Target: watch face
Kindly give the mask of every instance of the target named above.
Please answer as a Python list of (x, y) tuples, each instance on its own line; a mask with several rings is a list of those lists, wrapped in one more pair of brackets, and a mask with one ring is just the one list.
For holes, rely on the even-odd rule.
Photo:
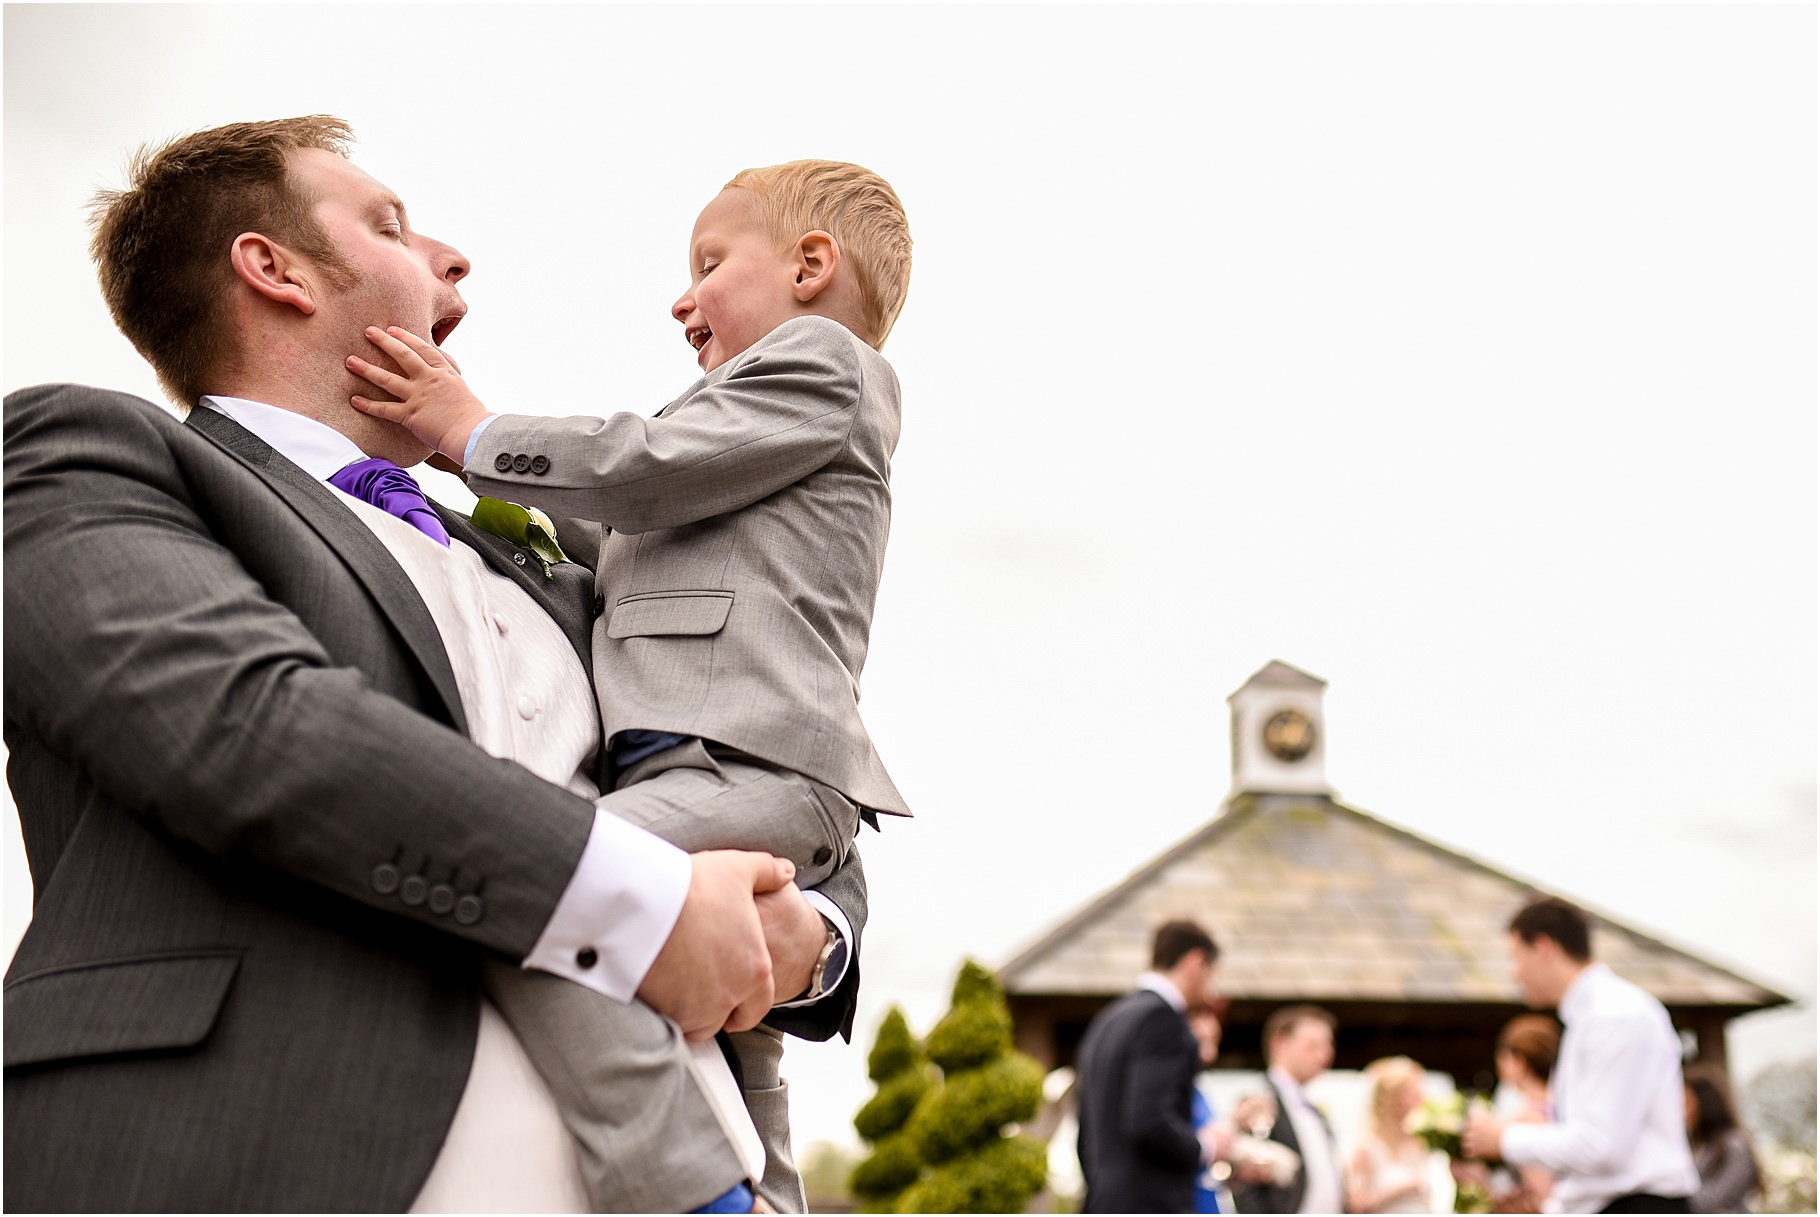
[(1311, 721), (1299, 711), (1287, 709), (1276, 713), (1267, 720), (1263, 729), (1263, 741), (1270, 754), (1279, 760), (1288, 763), (1299, 761), (1309, 754), (1315, 744), (1315, 730)]

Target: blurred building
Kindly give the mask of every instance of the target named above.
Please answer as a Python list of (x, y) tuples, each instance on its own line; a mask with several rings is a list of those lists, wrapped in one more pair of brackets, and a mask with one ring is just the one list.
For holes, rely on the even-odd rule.
[[(1220, 1067), (1262, 1069), (1262, 1021), (1279, 1005), (1307, 1001), (1329, 1009), (1339, 1018), (1335, 1068), (1355, 1070), (1380, 1057), (1404, 1053), (1468, 1086), (1490, 1088), (1493, 1041), (1504, 1023), (1522, 1010), (1509, 970), (1505, 928), (1513, 912), (1543, 889), (1335, 801), (1325, 777), (1324, 681), (1274, 660), (1230, 696), (1234, 790), (1212, 820), (1091, 902), (1001, 968), (1020, 1048), (1051, 1068), (1069, 1065), (1092, 1014), (1129, 988), (1147, 963), (1156, 926), (1182, 916), (1206, 925), (1220, 945), (1224, 1031)], [(1588, 909), (1594, 925), (1594, 956), (1663, 1001), (1693, 1056), (1725, 1065), (1725, 1024), (1739, 1015), (1789, 1002), (1790, 998)]]

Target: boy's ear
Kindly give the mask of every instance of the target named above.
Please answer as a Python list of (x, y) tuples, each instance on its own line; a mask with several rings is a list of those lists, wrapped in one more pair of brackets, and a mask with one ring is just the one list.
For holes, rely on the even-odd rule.
[(230, 258), (235, 274), (252, 289), (276, 303), (296, 308), (305, 315), (313, 314), (316, 307), (313, 290), (300, 261), (285, 247), (258, 233), (246, 232), (237, 237), (230, 248)]
[(812, 230), (799, 240), (794, 249), (795, 273), (794, 294), (798, 303), (807, 303), (833, 284), (841, 256), (838, 244), (830, 234), (821, 230)]

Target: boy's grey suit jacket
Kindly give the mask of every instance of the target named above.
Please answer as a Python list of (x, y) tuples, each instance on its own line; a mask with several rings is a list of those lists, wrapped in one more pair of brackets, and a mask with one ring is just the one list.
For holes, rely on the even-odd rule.
[[(136, 397), (77, 386), (43, 386), (7, 395), (5, 406), (5, 741), (34, 887), (34, 913), (5, 983), (5, 1207), (9, 1210), (387, 1211), (408, 1207), (434, 1160), (466, 1082), (477, 1030), (481, 951), (523, 959), (567, 885), (592, 825), (593, 805), (471, 745), (438, 631), (402, 569), (334, 493), (225, 417), (197, 409), (188, 426)], [(585, 655), (592, 575), (565, 563), (550, 581), (514, 547), (445, 512), (448, 530), (543, 603)], [(863, 924), (863, 893), (834, 897)]]
[(791, 320), (707, 376), (650, 420), (632, 413), (559, 419), (501, 415), (482, 432), (466, 468), (473, 491), (606, 525), (597, 576), (595, 671), (606, 736), (628, 729), (661, 730), (713, 740), (827, 784), (871, 811), (909, 815), (859, 716), (859, 685), (890, 525), (889, 464), (900, 432), (897, 377), (882, 356), (834, 320), (810, 316)]

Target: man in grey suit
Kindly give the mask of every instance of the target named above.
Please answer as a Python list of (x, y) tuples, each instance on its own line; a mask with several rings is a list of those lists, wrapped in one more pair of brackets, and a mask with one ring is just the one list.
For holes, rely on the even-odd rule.
[[(751, 1026), (807, 976), (824, 931), (782, 866), (757, 853), (685, 854), (597, 810), (587, 792), (585, 746), (567, 788), (475, 748), (449, 628), (399, 564), (391, 516), (364, 513), (232, 415), (245, 402), (351, 446), (408, 466), (425, 454), (403, 431), (347, 409), (346, 343), (377, 315), (443, 336), (462, 315), (460, 253), (411, 230), (398, 200), (344, 160), (345, 125), (324, 119), (237, 125), (201, 135), (151, 172), (161, 202), (124, 234), (103, 221), (95, 244), (111, 309), (177, 401), (213, 397), (186, 425), (134, 398), (67, 385), (22, 391), (7, 398), (5, 720), (10, 776), (34, 876), (34, 916), (5, 980), (7, 1209), (401, 1210), (441, 1171), (467, 1114), (486, 1042), (476, 974), (483, 956), (560, 969), (623, 1001), (636, 994), (694, 1033)], [(500, 603), (541, 605), (584, 671), (592, 575), (564, 563), (547, 580), (525, 552), (444, 511), (450, 552), (473, 554)], [(843, 896), (864, 908), (856, 867)]]

